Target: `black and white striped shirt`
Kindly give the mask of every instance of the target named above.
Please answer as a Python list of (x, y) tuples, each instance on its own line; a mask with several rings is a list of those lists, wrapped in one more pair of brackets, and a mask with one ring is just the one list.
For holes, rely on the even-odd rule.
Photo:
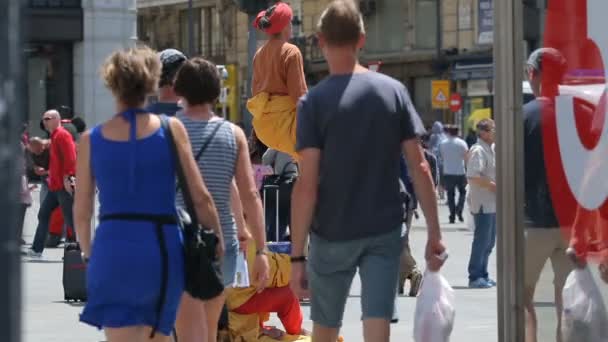
[[(222, 228), (225, 244), (236, 238), (236, 225), (232, 214), (230, 202), (230, 189), (232, 180), (234, 176), (237, 156), (237, 146), (232, 124), (225, 120), (203, 120), (191, 119), (180, 111), (176, 117), (184, 124), (191, 142), (193, 155), (196, 156), (204, 143), (209, 140), (210, 136), (217, 126), (222, 125), (207, 146), (197, 163), (204, 180), (205, 184), (212, 196), (216, 206)], [(178, 206), (185, 206), (181, 192), (177, 194), (176, 201)]]

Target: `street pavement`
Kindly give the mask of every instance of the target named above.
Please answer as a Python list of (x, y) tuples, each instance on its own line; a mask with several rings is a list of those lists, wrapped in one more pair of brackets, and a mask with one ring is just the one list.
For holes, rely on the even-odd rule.
[[(102, 332), (78, 322), (78, 316), (82, 309), (83, 303), (65, 303), (63, 299), (62, 278), (62, 265), (61, 261), (63, 249), (45, 249), (43, 261), (23, 261), (23, 312), (23, 342), (97, 342), (105, 340)], [(448, 213), (445, 205), (440, 205), (440, 214), (444, 240), (449, 250), (450, 256), (442, 272), (455, 291), (456, 320), (451, 342), (469, 341), (473, 338), (479, 341), (490, 342), (497, 341), (497, 298), (495, 289), (474, 290), (468, 288), (467, 267), (472, 237), (472, 233), (466, 223), (458, 223), (451, 226), (447, 221)], [(543, 275), (537, 297), (541, 327), (540, 341), (555, 341), (551, 337), (555, 329), (550, 269), (546, 269)], [(363, 341), (360, 317), (360, 283), (357, 276), (353, 282), (345, 313), (342, 332), (346, 342), (356, 342)], [(392, 325), (392, 341), (412, 341), (414, 314), (416, 298), (400, 297), (398, 301), (399, 323)], [(426, 237), (424, 219), (416, 220), (410, 236), (413, 254), (420, 263), (423, 259), (423, 252)], [(28, 210), (24, 232), (24, 238), (28, 243), (32, 241), (37, 222), (36, 217), (38, 206), (37, 202)], [(304, 306), (305, 327), (311, 330), (312, 324), (309, 318), (309, 307)], [(494, 252), (490, 262), (491, 277), (496, 278), (495, 268), (496, 266)], [(279, 321), (274, 316), (269, 324), (281, 327)]]

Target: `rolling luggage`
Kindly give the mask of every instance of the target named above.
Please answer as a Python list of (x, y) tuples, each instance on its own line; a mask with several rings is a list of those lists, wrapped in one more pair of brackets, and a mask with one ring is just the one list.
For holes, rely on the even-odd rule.
[(63, 277), (64, 299), (67, 301), (86, 301), (87, 297), (86, 292), (86, 264), (82, 257), (80, 247), (78, 243), (67, 243), (64, 249), (63, 266)]
[[(269, 184), (265, 184), (263, 188), (263, 201), (264, 211), (266, 214), (267, 223), (268, 221), (268, 203), (267, 194), (270, 190), (274, 193), (275, 205), (275, 214), (273, 219), (274, 223), (274, 235), (268, 234), (271, 232), (267, 232), (267, 247), (271, 252), (287, 254), (291, 254), (291, 243), (288, 241), (281, 241), (280, 223), (280, 189), (279, 185)], [(270, 240), (275, 240), (271, 242)], [(288, 224), (287, 227), (288, 230)]]

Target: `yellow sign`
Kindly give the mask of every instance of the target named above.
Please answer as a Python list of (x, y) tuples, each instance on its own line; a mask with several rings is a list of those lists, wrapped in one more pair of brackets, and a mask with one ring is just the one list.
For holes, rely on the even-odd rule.
[(432, 109), (449, 109), (450, 87), (450, 81), (446, 80), (436, 80), (432, 82)]

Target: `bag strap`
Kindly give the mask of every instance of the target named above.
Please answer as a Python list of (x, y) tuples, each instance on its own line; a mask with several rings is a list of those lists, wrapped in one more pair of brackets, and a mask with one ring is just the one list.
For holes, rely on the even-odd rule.
[(225, 120), (221, 120), (219, 124), (217, 124), (213, 131), (211, 133), (207, 140), (205, 141), (199, 150), (194, 159), (198, 162), (203, 153), (207, 147), (221, 127), (225, 122)]
[(186, 208), (191, 217), (192, 223), (194, 226), (198, 226), (198, 219), (195, 214), (193, 201), (188, 187), (187, 186), (186, 178), (180, 161), (175, 139), (172, 130), (170, 126), (169, 117), (162, 115), (160, 117), (161, 121), (161, 125), (166, 136), (169, 147), (172, 152), (177, 178), (177, 188), (181, 190)]

